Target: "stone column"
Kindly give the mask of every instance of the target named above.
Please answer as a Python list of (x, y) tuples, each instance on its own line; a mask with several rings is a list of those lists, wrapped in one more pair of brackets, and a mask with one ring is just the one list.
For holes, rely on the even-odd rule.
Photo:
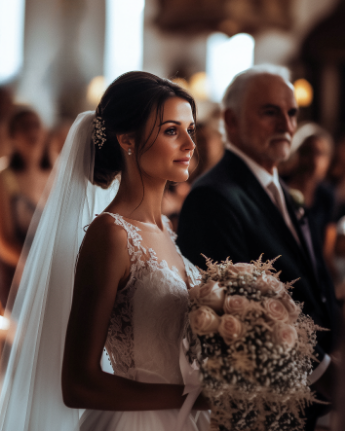
[(38, 111), (46, 124), (51, 125), (60, 117), (74, 117), (85, 108), (86, 85), (94, 76), (103, 74), (104, 39), (105, 29), (105, 0), (79, 0), (26, 0), (26, 7), (24, 58), (24, 66), (19, 81), (17, 96), (19, 100), (32, 104)]

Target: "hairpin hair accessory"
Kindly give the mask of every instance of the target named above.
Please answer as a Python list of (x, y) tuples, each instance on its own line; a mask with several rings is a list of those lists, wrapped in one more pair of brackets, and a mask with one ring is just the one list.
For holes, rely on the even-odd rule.
[(94, 144), (98, 146), (100, 150), (106, 141), (106, 135), (105, 131), (106, 131), (105, 123), (104, 119), (100, 116), (96, 116), (93, 121), (94, 128), (93, 130), (92, 139)]

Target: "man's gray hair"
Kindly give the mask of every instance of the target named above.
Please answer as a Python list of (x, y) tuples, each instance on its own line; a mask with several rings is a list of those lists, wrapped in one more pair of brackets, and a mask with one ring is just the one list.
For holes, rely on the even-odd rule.
[(254, 66), (236, 75), (227, 88), (224, 95), (222, 102), (224, 109), (229, 109), (233, 110), (237, 114), (239, 114), (244, 95), (250, 81), (254, 78), (260, 75), (274, 75), (279, 76), (290, 86), (292, 85), (290, 81), (290, 71), (286, 67), (269, 64), (263, 64)]

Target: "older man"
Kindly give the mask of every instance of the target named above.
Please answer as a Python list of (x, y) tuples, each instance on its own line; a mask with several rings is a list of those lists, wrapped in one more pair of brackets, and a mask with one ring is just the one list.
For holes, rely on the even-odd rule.
[[(332, 332), (319, 332), (317, 350), (320, 363), (316, 365), (309, 382), (325, 396), (329, 397), (334, 367), (329, 357), (334, 345), (337, 309), (332, 284), (324, 264), (320, 247), (313, 235), (307, 219), (296, 214), (288, 192), (278, 178), (277, 165), (289, 156), (292, 137), (296, 129), (297, 106), (292, 86), (288, 79), (288, 70), (273, 66), (257, 66), (238, 75), (227, 89), (223, 101), (225, 126), (229, 143), (224, 157), (211, 171), (197, 181), (185, 202), (180, 216), (178, 240), (182, 253), (194, 263), (201, 267), (206, 265), (201, 253), (217, 261), (223, 260), (229, 256), (235, 262), (251, 262), (264, 253), (264, 260), (281, 256), (274, 265), (281, 272), (281, 280), (289, 281), (299, 278), (293, 290), (294, 299), (304, 303), (304, 312), (312, 317), (316, 323)], [(307, 413), (307, 430), (314, 430), (318, 410), (323, 410), (312, 406)]]

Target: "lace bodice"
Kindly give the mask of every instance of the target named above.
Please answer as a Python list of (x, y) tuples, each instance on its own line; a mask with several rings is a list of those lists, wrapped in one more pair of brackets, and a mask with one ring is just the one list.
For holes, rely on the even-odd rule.
[[(130, 277), (128, 282), (124, 288), (118, 291), (110, 320), (105, 347), (115, 374), (129, 378), (145, 381), (145, 375), (150, 375), (149, 381), (155, 376), (157, 382), (164, 382), (182, 384), (182, 379), (179, 366), (179, 349), (187, 318), (188, 304), (188, 288), (175, 267), (170, 268), (165, 260), (159, 261), (154, 250), (143, 246), (139, 228), (129, 223), (121, 215), (108, 213), (114, 218), (115, 224), (122, 227), (127, 233), (127, 246), (131, 262)], [(186, 259), (182, 256), (190, 288), (198, 283), (200, 276), (198, 270)], [(175, 243), (176, 235), (170, 228), (168, 219), (164, 216), (164, 225), (170, 234), (171, 240)], [(177, 246), (177, 253), (181, 254)]]

